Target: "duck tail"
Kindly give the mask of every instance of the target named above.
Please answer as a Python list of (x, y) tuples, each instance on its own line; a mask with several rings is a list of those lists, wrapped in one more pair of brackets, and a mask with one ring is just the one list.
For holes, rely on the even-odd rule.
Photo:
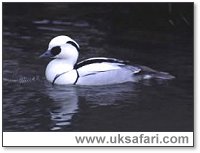
[(176, 78), (172, 75), (166, 72), (155, 72), (157, 73), (150, 74), (152, 78), (159, 79), (168, 80)]
[(176, 77), (166, 72), (160, 72), (145, 66), (141, 66), (140, 68), (142, 69), (143, 73), (143, 79), (147, 79), (152, 78), (159, 79), (168, 80), (173, 79)]

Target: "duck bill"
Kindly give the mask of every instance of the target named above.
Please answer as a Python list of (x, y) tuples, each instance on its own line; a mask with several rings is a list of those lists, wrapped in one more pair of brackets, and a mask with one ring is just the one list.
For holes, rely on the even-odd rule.
[(43, 54), (38, 57), (40, 58), (49, 58), (53, 57), (53, 56), (50, 51), (51, 50), (47, 50), (47, 51), (43, 53)]

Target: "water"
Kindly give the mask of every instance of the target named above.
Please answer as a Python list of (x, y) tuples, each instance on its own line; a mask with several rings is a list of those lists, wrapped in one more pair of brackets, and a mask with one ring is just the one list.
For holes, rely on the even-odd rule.
[[(139, 8), (147, 8), (146, 13), (151, 10), (147, 4), (134, 3), (130, 4), (75, 4), (59, 3), (61, 4), (39, 3), (33, 4), (29, 3), (9, 4), (4, 3), (3, 8), (3, 131), (193, 131), (193, 46), (192, 19), (189, 14), (185, 14), (184, 18), (175, 14), (170, 17), (174, 24), (162, 15), (153, 13), (145, 17), (145, 12), (142, 15)], [(49, 60), (42, 60), (38, 58), (47, 48), (48, 43), (53, 37), (64, 34), (70, 36), (78, 42), (81, 47), (79, 60), (88, 58), (101, 56), (118, 58), (124, 60), (128, 60), (133, 63), (138, 64), (145, 65), (155, 69), (168, 72), (177, 78), (170, 81), (152, 80), (135, 83), (127, 83), (115, 85), (103, 86), (53, 86), (44, 78), (44, 72)], [(184, 6), (192, 14), (192, 8), (189, 4), (180, 7), (179, 12)], [(163, 3), (163, 8), (168, 8), (168, 3)], [(158, 12), (163, 10), (157, 7), (156, 7)], [(164, 16), (168, 16), (168, 12), (164, 12)], [(132, 8), (137, 8), (133, 12)]]

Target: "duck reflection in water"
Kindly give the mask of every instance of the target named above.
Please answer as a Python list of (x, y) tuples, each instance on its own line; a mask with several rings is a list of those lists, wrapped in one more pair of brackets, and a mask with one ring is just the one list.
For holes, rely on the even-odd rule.
[[(140, 89), (135, 86), (134, 84), (130, 84), (126, 83), (127, 84), (123, 84), (104, 86), (56, 86), (50, 87), (48, 83), (47, 86), (45, 95), (46, 93), (50, 99), (51, 98), (54, 102), (50, 104), (50, 113), (52, 124), (50, 130), (55, 131), (64, 129), (72, 124), (72, 119), (75, 114), (79, 113), (80, 110), (85, 109), (80, 107), (82, 103), (83, 104), (87, 106), (87, 108), (92, 109), (96, 107), (112, 105), (121, 105), (121, 103), (127, 103), (126, 99), (132, 98), (133, 102), (134, 104), (134, 100), (137, 96)], [(81, 101), (81, 104), (79, 104), (79, 101)]]
[(52, 87), (48, 87), (46, 91), (46, 94), (55, 102), (51, 103), (50, 112), (52, 124), (52, 126), (50, 130), (54, 131), (56, 130), (60, 130), (64, 127), (70, 124), (73, 114), (77, 112), (78, 106), (78, 97), (76, 92), (76, 88), (72, 86), (56, 86)]

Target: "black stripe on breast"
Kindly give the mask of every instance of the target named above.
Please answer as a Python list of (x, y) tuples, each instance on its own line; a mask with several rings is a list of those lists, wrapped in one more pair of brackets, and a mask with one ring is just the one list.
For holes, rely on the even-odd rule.
[(120, 60), (110, 58), (106, 59), (103, 59), (99, 58), (101, 59), (96, 59), (86, 60), (79, 63), (75, 64), (74, 69), (77, 69), (86, 65), (92, 64), (95, 63), (100, 63), (104, 62), (113, 63), (125, 64), (129, 64), (129, 62), (125, 61), (118, 61)]
[(78, 71), (76, 69), (77, 77), (74, 83), (73, 82), (74, 86), (77, 82), (80, 76), (79, 75)]
[(67, 41), (67, 44), (71, 44), (73, 46), (78, 50), (76, 51), (80, 51), (80, 49), (78, 45), (72, 41)]
[(52, 82), (52, 85), (54, 85), (57, 78), (64, 74), (68, 72), (69, 71), (65, 72), (62, 72), (64, 73), (58, 74), (56, 75)]

